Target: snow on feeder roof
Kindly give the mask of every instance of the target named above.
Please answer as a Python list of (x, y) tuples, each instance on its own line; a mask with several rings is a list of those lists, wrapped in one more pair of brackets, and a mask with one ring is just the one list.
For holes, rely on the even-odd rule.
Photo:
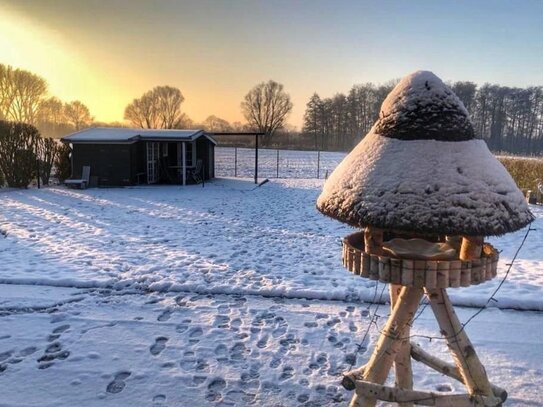
[(383, 102), (379, 118), (368, 134), (338, 166), (326, 182), (317, 202), (317, 208), (324, 214), (356, 227), (370, 226), (379, 228), (431, 234), (464, 235), (478, 236), (499, 235), (517, 230), (534, 220), (523, 195), (507, 171), (488, 149), (484, 140), (475, 139), (473, 127), (461, 101), (437, 76), (427, 71), (419, 71), (404, 77)]

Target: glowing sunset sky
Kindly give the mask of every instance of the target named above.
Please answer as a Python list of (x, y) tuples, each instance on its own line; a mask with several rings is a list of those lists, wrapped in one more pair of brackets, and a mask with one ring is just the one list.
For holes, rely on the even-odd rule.
[(478, 83), (491, 82), (512, 86), (543, 85), (543, 1), (232, 1), (40, 0), (0, 0), (0, 62), (29, 70), (48, 80), (50, 93), (66, 101), (78, 99), (86, 103), (97, 120), (122, 121), (124, 108), (131, 100), (157, 85), (169, 85), (179, 87), (185, 96), (184, 110), (193, 120), (200, 121), (213, 114), (231, 121), (242, 121), (240, 102), (247, 91), (257, 83), (272, 79), (284, 84), (294, 103), (294, 109), (289, 121), (300, 128), (306, 103), (313, 91), (325, 96), (348, 91), (353, 84), (368, 82), (382, 83), (419, 69), (430, 69), (446, 80), (470, 80)]

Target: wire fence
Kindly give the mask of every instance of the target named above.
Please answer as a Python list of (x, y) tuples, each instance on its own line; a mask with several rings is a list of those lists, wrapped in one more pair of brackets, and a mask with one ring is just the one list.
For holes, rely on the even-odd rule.
[[(258, 178), (326, 178), (341, 161), (347, 153), (337, 152), (307, 151), (268, 149), (258, 149)], [(216, 147), (215, 152), (215, 172), (217, 177), (253, 177), (255, 169), (255, 150), (251, 148), (225, 147)]]

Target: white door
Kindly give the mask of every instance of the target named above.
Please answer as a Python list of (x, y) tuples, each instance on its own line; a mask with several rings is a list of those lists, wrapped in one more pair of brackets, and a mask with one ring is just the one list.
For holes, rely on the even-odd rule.
[(146, 142), (147, 150), (147, 183), (150, 184), (156, 183), (158, 180), (158, 171), (159, 149), (159, 142)]

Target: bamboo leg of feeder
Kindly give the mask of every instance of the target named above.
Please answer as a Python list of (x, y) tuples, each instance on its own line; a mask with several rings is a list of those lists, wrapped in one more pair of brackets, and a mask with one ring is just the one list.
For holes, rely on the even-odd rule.
[(441, 334), (446, 338), (448, 346), (461, 375), (462, 379), (468, 390), (470, 395), (480, 395), (491, 396), (493, 395), (490, 384), (488, 380), (486, 372), (477, 355), (474, 348), (460, 322), (455, 312), (445, 289), (425, 289), (426, 293), (430, 301), (430, 304), (440, 327)]
[[(378, 384), (383, 384), (385, 381), (398, 351), (401, 345), (401, 336), (405, 328), (413, 318), (423, 294), (422, 289), (411, 287), (403, 287), (392, 313), (381, 335), (370, 359), (364, 371), (364, 380)], [(350, 404), (351, 407), (373, 407), (376, 403), (376, 399), (367, 394), (357, 392), (353, 397)], [(350, 377), (347, 373), (346, 377)]]
[[(395, 385), (400, 388), (409, 390), (413, 390), (413, 381), (411, 359), (411, 349), (409, 337), (410, 335), (410, 322), (405, 327), (401, 334), (402, 340), (394, 362), (395, 374)], [(391, 284), (390, 287), (390, 297), (392, 310), (394, 309), (394, 305), (397, 303), (402, 287), (401, 285)], [(400, 407), (412, 407), (414, 403), (408, 402), (404, 402), (399, 404)]]
[[(418, 345), (414, 343), (411, 343), (411, 355), (413, 359), (437, 371), (462, 383), (464, 383), (461, 373), (457, 366), (446, 362), (430, 354), (424, 350)], [(491, 384), (491, 388), (494, 396), (499, 397), (502, 401), (506, 401), (507, 397), (507, 391), (495, 385)]]
[(404, 389), (386, 386), (365, 381), (357, 381), (356, 388), (359, 393), (371, 394), (376, 398), (383, 401), (402, 404), (406, 402), (410, 402), (414, 401), (417, 405), (447, 407), (472, 407), (477, 406), (496, 407), (501, 404), (501, 399), (494, 396), (478, 396), (476, 403), (468, 394), (447, 394), (432, 392), (408, 390)]

